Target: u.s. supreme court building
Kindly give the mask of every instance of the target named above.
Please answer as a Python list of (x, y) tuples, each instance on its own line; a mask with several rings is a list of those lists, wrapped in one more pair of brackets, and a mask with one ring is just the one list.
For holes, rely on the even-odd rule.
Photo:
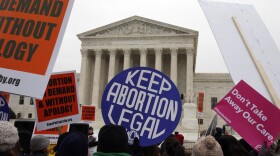
[[(82, 58), (81, 71), (79, 79), (79, 95), (80, 103), (86, 105), (93, 105), (97, 106), (95, 126), (99, 127), (104, 124), (102, 118), (100, 107), (102, 94), (108, 82), (118, 73), (128, 68), (140, 66), (144, 66), (154, 68), (166, 74), (177, 86), (182, 98), (183, 108), (182, 117), (179, 125), (177, 129), (181, 131), (193, 132), (197, 132), (198, 125), (197, 118), (197, 92), (204, 92), (203, 124), (200, 129), (205, 129), (209, 124), (215, 112), (210, 109), (234, 86), (232, 79), (228, 73), (195, 73), (198, 39), (198, 31), (192, 30), (153, 20), (137, 16), (133, 16), (83, 33), (77, 35), (81, 42), (81, 52)], [(220, 119), (217, 125), (221, 126), (225, 123)]]

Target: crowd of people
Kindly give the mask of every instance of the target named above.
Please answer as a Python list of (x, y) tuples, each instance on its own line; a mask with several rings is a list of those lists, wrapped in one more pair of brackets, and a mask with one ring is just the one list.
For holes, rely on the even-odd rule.
[[(278, 156), (280, 152), (279, 147), (274, 145), (267, 148), (265, 142), (259, 152), (257, 152), (243, 139), (237, 140), (233, 135), (226, 135), (221, 132), (221, 129), (217, 128), (214, 134), (206, 136), (202, 133), (206, 131), (201, 131), (201, 136), (191, 148), (192, 149), (183, 147), (184, 141), (184, 136), (176, 132), (165, 139), (162, 143), (146, 147), (140, 147), (139, 138), (134, 138), (133, 143), (129, 145), (126, 129), (122, 126), (110, 124), (111, 125), (104, 125), (100, 130), (98, 134), (98, 139), (93, 133), (93, 127), (89, 128), (88, 136), (80, 132), (67, 132), (60, 135), (56, 145), (53, 150), (56, 152), (56, 156)], [(10, 123), (6, 121), (0, 121), (0, 156), (48, 156), (49, 151), (48, 148), (50, 144), (50, 140), (43, 135), (36, 135), (31, 138), (29, 143), (22, 144), (20, 141), (20, 136), (16, 127), (15, 127)], [(28, 149), (26, 149), (26, 144), (30, 145)]]

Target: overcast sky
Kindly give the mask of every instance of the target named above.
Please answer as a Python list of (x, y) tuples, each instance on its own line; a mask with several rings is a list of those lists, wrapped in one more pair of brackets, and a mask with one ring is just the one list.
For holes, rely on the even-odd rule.
[[(120, 20), (136, 15), (154, 20), (194, 30), (199, 31), (198, 46), (196, 68), (196, 72), (213, 72), (217, 73), (222, 72), (228, 72), (228, 71), (208, 23), (204, 14), (197, 0), (75, 0), (71, 15), (67, 27), (53, 71), (56, 72), (61, 71), (76, 70), (76, 72), (80, 72), (81, 60), (81, 52), (80, 54), (81, 43), (76, 35), (86, 31), (94, 29)], [(280, 18), (278, 17), (280, 14), (280, 0), (218, 0), (221, 1), (242, 4), (250, 4), (254, 6), (266, 26), (279, 49), (280, 45)]]

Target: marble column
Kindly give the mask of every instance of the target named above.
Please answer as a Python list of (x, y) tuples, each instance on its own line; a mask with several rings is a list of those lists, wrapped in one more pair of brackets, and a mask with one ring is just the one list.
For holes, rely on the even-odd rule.
[(95, 51), (95, 60), (94, 77), (92, 97), (92, 104), (96, 106), (97, 108), (99, 101), (99, 97), (100, 97), (99, 93), (100, 87), (100, 77), (101, 73), (100, 75), (101, 69), (101, 62), (102, 50), (100, 49), (96, 50)]
[(171, 58), (171, 64), (170, 77), (172, 81), (173, 81), (176, 86), (177, 86), (177, 65), (178, 67), (177, 63), (178, 53), (178, 49), (174, 48), (172, 48), (171, 50), (170, 48)]
[(131, 50), (129, 49), (125, 49), (123, 50), (124, 56), (124, 61), (123, 66), (123, 70), (127, 70), (126, 69), (130, 68), (130, 60)]
[(134, 65), (134, 60), (132, 52), (131, 51), (130, 60), (129, 67), (133, 67)]
[(109, 64), (108, 80), (109, 83), (111, 79), (115, 76), (116, 62), (116, 49), (110, 49), (109, 52), (110, 57)]
[(115, 65), (116, 66), (115, 69), (115, 74), (120, 72), (121, 70), (122, 72), (122, 68), (120, 71), (120, 55), (117, 51), (116, 53), (116, 57), (115, 55), (116, 59), (114, 60), (116, 60)]
[(186, 102), (183, 106), (184, 114), (183, 112), (182, 126), (187, 129), (185, 130), (191, 133), (197, 132), (198, 126), (196, 117), (197, 107), (196, 103), (194, 103), (193, 83), (193, 75), (194, 73), (193, 68), (194, 50), (192, 49), (187, 49), (186, 52), (186, 57), (187, 65), (186, 70), (187, 68), (186, 75)]
[(187, 81), (186, 85), (187, 103), (191, 103), (194, 102), (194, 98), (193, 85), (193, 73), (194, 75), (193, 67), (194, 51), (193, 49), (187, 49), (186, 52), (186, 57), (187, 55), (186, 61), (187, 59), (187, 63), (186, 80), (187, 78), (186, 83)]
[(147, 49), (140, 49), (140, 66), (145, 67), (147, 66)]
[(79, 92), (79, 97), (81, 104), (85, 105), (89, 105), (91, 104), (90, 97), (90, 86), (87, 84), (90, 84), (91, 80), (91, 75), (92, 67), (91, 65), (93, 61), (92, 60), (93, 55), (91, 53), (88, 49), (81, 49), (82, 59), (81, 70), (80, 75)]
[(162, 71), (162, 49), (155, 49), (155, 69), (160, 70), (158, 71)]

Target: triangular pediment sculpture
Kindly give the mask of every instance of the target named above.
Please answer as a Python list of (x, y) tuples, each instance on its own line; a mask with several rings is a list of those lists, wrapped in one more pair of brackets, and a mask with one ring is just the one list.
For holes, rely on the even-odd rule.
[(89, 36), (101, 36), (108, 35), (112, 36), (117, 35), (117, 36), (124, 35), (130, 35), (145, 34), (149, 34), (153, 35), (158, 34), (185, 34), (188, 32), (183, 32), (179, 30), (177, 30), (170, 28), (157, 25), (141, 21), (138, 20), (134, 20), (120, 25), (115, 26), (111, 28), (105, 29), (101, 31), (92, 34), (86, 35)]
[(197, 34), (197, 32), (192, 30), (172, 25), (157, 21), (137, 16), (132, 16), (132, 17), (116, 22), (113, 23), (108, 25), (88, 31), (78, 35), (79, 38), (83, 37), (114, 36), (121, 36), (140, 35), (179, 35), (177, 34), (193, 35)]

